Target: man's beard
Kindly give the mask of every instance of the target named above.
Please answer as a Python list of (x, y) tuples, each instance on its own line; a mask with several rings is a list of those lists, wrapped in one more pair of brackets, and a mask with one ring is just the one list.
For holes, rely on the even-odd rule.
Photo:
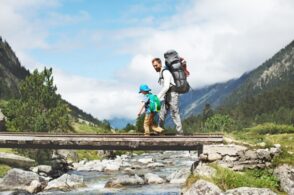
[(161, 70), (161, 68), (155, 68), (156, 72), (160, 72)]

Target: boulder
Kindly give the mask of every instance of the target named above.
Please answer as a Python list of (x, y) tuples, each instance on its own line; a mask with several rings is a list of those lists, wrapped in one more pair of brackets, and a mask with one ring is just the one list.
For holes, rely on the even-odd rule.
[(47, 184), (43, 182), (43, 183), (37, 180), (33, 180), (30, 184), (26, 189), (27, 191), (31, 193), (35, 193), (39, 192), (43, 189), (44, 189), (46, 185)]
[(8, 153), (0, 152), (0, 163), (6, 164), (12, 167), (19, 168), (28, 169), (33, 166), (34, 166), (36, 162), (33, 160), (29, 158), (14, 154), (10, 153)]
[(112, 162), (114, 163), (110, 163), (106, 165), (104, 171), (118, 171), (120, 168), (120, 164), (116, 163)]
[(76, 169), (78, 171), (97, 171), (102, 172), (104, 169), (104, 167), (100, 160), (95, 160), (87, 162), (81, 161), (80, 163), (76, 164), (74, 164), (74, 169)]
[(182, 169), (181, 169), (173, 173), (168, 176), (167, 175), (167, 180), (171, 183), (176, 183), (180, 184), (185, 183), (186, 179), (187, 179), (191, 172), (190, 173), (190, 168), (184, 168)]
[(222, 156), (220, 154), (216, 153), (209, 153), (208, 155), (208, 159), (206, 159), (210, 162), (216, 161), (217, 160), (221, 160), (222, 158)]
[(135, 175), (135, 171), (132, 169), (128, 167), (124, 169), (123, 172), (129, 175)]
[(102, 160), (101, 162), (104, 168), (104, 171), (118, 171), (120, 168), (122, 164), (122, 160), (121, 159), (118, 159), (114, 160)]
[(223, 156), (227, 155), (232, 156), (236, 156), (239, 151), (243, 151), (247, 149), (247, 147), (239, 145), (232, 144), (226, 145), (219, 144), (217, 145), (204, 145), (203, 152), (203, 154), (206, 154), (217, 153)]
[(142, 185), (144, 184), (144, 180), (140, 177), (137, 175), (131, 176), (127, 175), (124, 175), (120, 176), (107, 182), (105, 185), (106, 188), (116, 188), (131, 185)]
[(223, 194), (220, 188), (214, 184), (201, 179), (200, 179), (191, 186), (188, 190), (183, 193), (185, 195), (219, 195)]
[(148, 173), (144, 175), (144, 176), (146, 183), (151, 184), (161, 184), (165, 182), (166, 181), (157, 175), (152, 173)]
[(56, 150), (55, 153), (55, 155), (57, 155), (61, 158), (66, 159), (64, 160), (70, 161), (68, 160), (78, 161), (78, 155), (76, 151), (74, 150), (69, 150), (59, 149), (61, 150)]
[(277, 194), (270, 190), (266, 188), (253, 188), (245, 187), (241, 187), (239, 188), (231, 189), (226, 191), (224, 194), (227, 195), (277, 195)]
[(258, 149), (256, 150), (258, 159), (267, 160), (265, 161), (270, 161), (272, 159), (271, 154), (269, 150), (270, 149)]
[(213, 168), (204, 164), (199, 164), (199, 166), (197, 166), (197, 167), (193, 172), (194, 175), (198, 175), (208, 177), (213, 177), (216, 173), (216, 169)]
[(10, 190), (24, 190), (29, 192), (34, 193), (41, 191), (45, 186), (46, 182), (41, 179), (39, 175), (35, 173), (30, 171), (26, 171), (19, 169), (14, 168), (14, 169), (9, 170), (0, 183), (0, 189), (1, 191)]
[(257, 152), (253, 150), (247, 150), (244, 155), (244, 158), (247, 160), (256, 160), (257, 158)]
[(83, 177), (78, 175), (72, 174), (73, 175), (65, 174), (60, 177), (49, 182), (45, 189), (44, 189), (45, 191), (52, 190), (70, 191), (71, 190), (82, 187), (85, 187), (85, 184), (83, 180)]
[(137, 161), (143, 164), (147, 164), (153, 162), (153, 159), (151, 158), (144, 158), (140, 159)]
[(71, 168), (72, 170), (72, 165), (67, 162), (61, 155), (58, 155), (58, 153), (56, 153), (52, 155), (51, 166), (52, 166), (52, 170), (50, 174), (50, 175), (52, 178), (56, 178), (59, 177), (65, 173), (67, 173)]
[(48, 165), (41, 165), (34, 167), (33, 167), (29, 169), (36, 173), (46, 173), (44, 174), (49, 175), (51, 173), (52, 169), (52, 167)]
[(289, 165), (288, 165), (285, 164), (278, 167), (274, 170), (274, 175), (279, 179), (280, 183), (281, 189), (289, 194), (294, 194), (294, 167)]
[(147, 166), (147, 168), (153, 168), (160, 167), (164, 167), (164, 164), (156, 162), (152, 163), (149, 163)]

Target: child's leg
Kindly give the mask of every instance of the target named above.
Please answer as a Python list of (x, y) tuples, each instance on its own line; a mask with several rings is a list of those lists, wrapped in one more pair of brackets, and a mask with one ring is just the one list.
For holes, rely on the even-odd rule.
[(150, 133), (150, 114), (145, 113), (147, 114), (145, 114), (144, 123), (144, 133), (145, 135), (149, 135)]
[(151, 119), (150, 120), (151, 128), (155, 131), (159, 133), (160, 133), (165, 130), (159, 126), (155, 124), (154, 123), (154, 118), (156, 113), (152, 112), (150, 117)]

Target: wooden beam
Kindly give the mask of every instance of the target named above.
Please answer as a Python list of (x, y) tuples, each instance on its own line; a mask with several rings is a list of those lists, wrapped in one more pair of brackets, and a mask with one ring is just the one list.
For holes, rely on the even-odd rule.
[(64, 134), (63, 135), (41, 134), (23, 134), (19, 133), (15, 134), (6, 134), (0, 133), (0, 148), (24, 148), (47, 149), (78, 149), (101, 150), (198, 150), (202, 150), (203, 145), (223, 142), (223, 135), (206, 135), (202, 134), (200, 135), (178, 136), (151, 136), (149, 137), (141, 135), (127, 135), (129, 134), (119, 135), (115, 134), (111, 135), (107, 134), (103, 135), (89, 135), (83, 134), (79, 135), (75, 134), (68, 135)]

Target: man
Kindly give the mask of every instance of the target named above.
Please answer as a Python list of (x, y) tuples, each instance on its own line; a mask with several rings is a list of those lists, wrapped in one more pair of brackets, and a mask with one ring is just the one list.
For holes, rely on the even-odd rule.
[(169, 110), (171, 110), (171, 114), (173, 121), (174, 122), (176, 126), (177, 134), (182, 135), (183, 133), (182, 125), (180, 116), (179, 111), (179, 95), (173, 88), (175, 85), (174, 79), (170, 71), (163, 68), (162, 67), (162, 63), (160, 59), (161, 58), (155, 58), (152, 60), (152, 64), (156, 72), (159, 72), (160, 77), (159, 80), (159, 84), (163, 87), (157, 96), (161, 100), (159, 101), (163, 101), (159, 115), (159, 127), (163, 127), (166, 116)]

